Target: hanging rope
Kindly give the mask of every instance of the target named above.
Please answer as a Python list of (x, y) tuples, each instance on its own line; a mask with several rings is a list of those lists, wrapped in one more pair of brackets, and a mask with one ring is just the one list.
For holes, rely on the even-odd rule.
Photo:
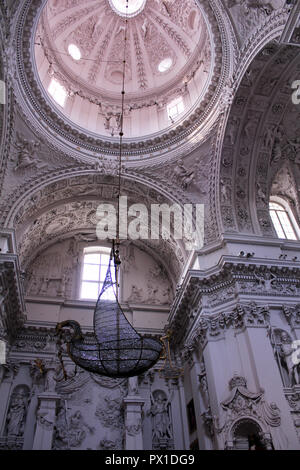
[(117, 216), (116, 239), (115, 244), (113, 244), (114, 261), (115, 267), (116, 289), (116, 296), (119, 300), (119, 269), (121, 264), (119, 246), (120, 248), (120, 208), (121, 186), (122, 157), (123, 149), (124, 123), (124, 115), (125, 93), (125, 85), (126, 63), (127, 38), (128, 24), (128, 0), (126, 0), (126, 15), (125, 19), (124, 42), (123, 58), (122, 79), (121, 104), (120, 126), (119, 139), (119, 151), (118, 174), (118, 181), (117, 204)]
[(161, 378), (178, 378), (183, 375), (184, 370), (183, 368), (179, 368), (173, 364), (171, 355), (170, 346), (170, 341), (171, 333), (169, 330), (166, 335), (160, 338), (161, 343), (162, 341), (163, 347), (163, 351), (161, 356), (160, 359), (164, 360), (164, 362), (162, 366), (159, 370), (159, 374)]

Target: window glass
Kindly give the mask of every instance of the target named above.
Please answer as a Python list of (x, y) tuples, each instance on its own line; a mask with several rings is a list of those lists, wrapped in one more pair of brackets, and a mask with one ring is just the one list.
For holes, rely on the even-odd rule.
[(277, 202), (271, 201), (269, 205), (269, 209), (271, 218), (278, 237), (293, 240), (298, 240), (297, 234), (289, 213), (285, 206), (280, 204)]
[(49, 86), (48, 90), (53, 99), (62, 107), (64, 107), (67, 95), (67, 91), (66, 90), (57, 80), (53, 79), (52, 79)]
[(167, 110), (169, 118), (170, 119), (172, 120), (179, 116), (184, 110), (184, 104), (183, 99), (184, 98), (180, 97), (171, 102), (167, 107)]
[[(97, 300), (101, 291), (106, 275), (110, 257), (109, 250), (104, 248), (102, 249), (96, 247), (94, 253), (90, 248), (86, 248), (84, 252), (80, 294), (80, 299), (93, 300)], [(105, 291), (102, 298), (108, 300), (114, 300), (115, 298), (113, 288), (110, 288)], [(112, 262), (112, 270), (111, 270), (113, 282), (115, 282), (115, 277), (114, 268)]]

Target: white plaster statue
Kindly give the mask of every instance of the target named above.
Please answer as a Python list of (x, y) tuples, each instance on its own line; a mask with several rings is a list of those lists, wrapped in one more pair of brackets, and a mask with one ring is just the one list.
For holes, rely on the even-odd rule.
[(149, 412), (152, 416), (153, 420), (153, 427), (152, 434), (153, 440), (168, 439), (172, 438), (171, 423), (169, 412), (169, 408), (170, 400), (167, 400), (163, 392), (158, 391), (155, 398), (151, 392), (151, 407)]
[(221, 194), (222, 202), (224, 203), (229, 201), (231, 197), (231, 186), (223, 179), (221, 179)]
[(294, 351), (292, 348), (290, 339), (287, 333), (283, 332), (281, 335), (281, 341), (282, 341), (280, 350), (280, 354), (286, 366), (289, 375), (290, 383), (291, 387), (294, 383), (299, 386), (299, 379), (298, 364), (295, 364), (293, 360), (293, 355)]
[(25, 418), (26, 414), (26, 401), (27, 403), (26, 397), (23, 391), (20, 391), (14, 395), (13, 395), (11, 403), (7, 417), (7, 434), (9, 437), (14, 436), (22, 436), (24, 431)]
[(239, 123), (239, 119), (233, 116), (230, 120), (228, 124), (228, 134), (230, 143), (232, 146), (235, 142), (236, 134)]
[(15, 167), (15, 171), (33, 166), (36, 167), (38, 162), (36, 159), (36, 151), (40, 146), (40, 142), (30, 141), (22, 137), (21, 135), (17, 134), (17, 138), (18, 140), (14, 147), (17, 149), (17, 163)]
[(111, 136), (114, 136), (115, 132), (119, 130), (120, 130), (120, 115), (110, 114), (109, 114), (105, 116), (105, 120), (104, 125), (105, 129), (109, 132)]
[(182, 159), (179, 159), (175, 168), (174, 169), (173, 175), (176, 179), (180, 181), (181, 185), (185, 190), (192, 181), (193, 181), (194, 177), (194, 171), (192, 170), (187, 170), (184, 165)]
[(85, 433), (84, 427), (88, 429), (90, 433), (94, 433), (94, 428), (91, 427), (86, 424), (83, 419), (82, 414), (80, 410), (78, 410), (71, 416), (69, 424), (69, 434), (70, 446), (73, 447), (79, 447), (82, 443), (86, 436), (86, 431)]
[(273, 126), (268, 127), (265, 133), (264, 138), (264, 147), (271, 150), (273, 142), (274, 138), (274, 133), (276, 128), (277, 127), (273, 125)]
[(48, 370), (47, 371), (45, 386), (45, 390), (49, 392), (55, 392), (56, 384), (57, 384), (56, 377), (56, 370), (52, 368)]

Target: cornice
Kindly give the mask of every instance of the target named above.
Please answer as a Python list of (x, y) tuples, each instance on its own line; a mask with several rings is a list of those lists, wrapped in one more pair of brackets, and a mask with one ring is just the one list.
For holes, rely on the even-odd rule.
[(300, 301), (300, 269), (299, 262), (261, 259), (252, 258), (248, 261), (230, 256), (222, 256), (217, 265), (205, 271), (195, 270), (190, 270), (187, 274), (181, 287), (176, 296), (172, 305), (168, 321), (168, 327), (182, 337), (194, 324), (199, 316), (206, 315), (210, 316), (223, 309), (243, 299), (254, 300), (260, 299), (260, 302), (281, 306), (283, 300), (290, 304)]
[(268, 305), (261, 306), (253, 302), (246, 304), (237, 304), (234, 309), (210, 316), (200, 315), (190, 329), (185, 338), (184, 345), (184, 351), (187, 350), (191, 351), (198, 347), (204, 348), (208, 341), (217, 341), (224, 338), (224, 333), (228, 328), (232, 328), (236, 331), (242, 331), (246, 328), (268, 328), (270, 315)]

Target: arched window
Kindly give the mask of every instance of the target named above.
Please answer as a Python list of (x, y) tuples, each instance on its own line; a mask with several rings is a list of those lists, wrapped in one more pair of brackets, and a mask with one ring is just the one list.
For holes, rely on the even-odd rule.
[(56, 79), (52, 79), (49, 86), (48, 91), (57, 104), (58, 104), (62, 107), (66, 106), (65, 105), (66, 100), (67, 96), (67, 92), (63, 85), (60, 84)]
[(300, 230), (295, 218), (292, 212), (288, 203), (284, 199), (277, 197), (272, 197), (270, 200), (269, 207), (270, 215), (275, 229), (278, 237), (280, 238), (292, 240), (300, 240)]
[[(80, 298), (83, 300), (97, 300), (103, 285), (109, 263), (110, 253), (110, 248), (102, 247), (86, 247), (84, 251), (81, 279), (80, 292)], [(107, 300), (114, 300), (114, 293), (112, 287), (103, 294), (103, 298)], [(112, 269), (112, 273), (113, 281), (115, 281), (114, 276), (114, 269)]]
[(167, 112), (170, 120), (172, 121), (178, 118), (184, 111), (184, 103), (183, 98), (184, 97), (180, 96), (179, 97), (175, 99), (167, 105)]

